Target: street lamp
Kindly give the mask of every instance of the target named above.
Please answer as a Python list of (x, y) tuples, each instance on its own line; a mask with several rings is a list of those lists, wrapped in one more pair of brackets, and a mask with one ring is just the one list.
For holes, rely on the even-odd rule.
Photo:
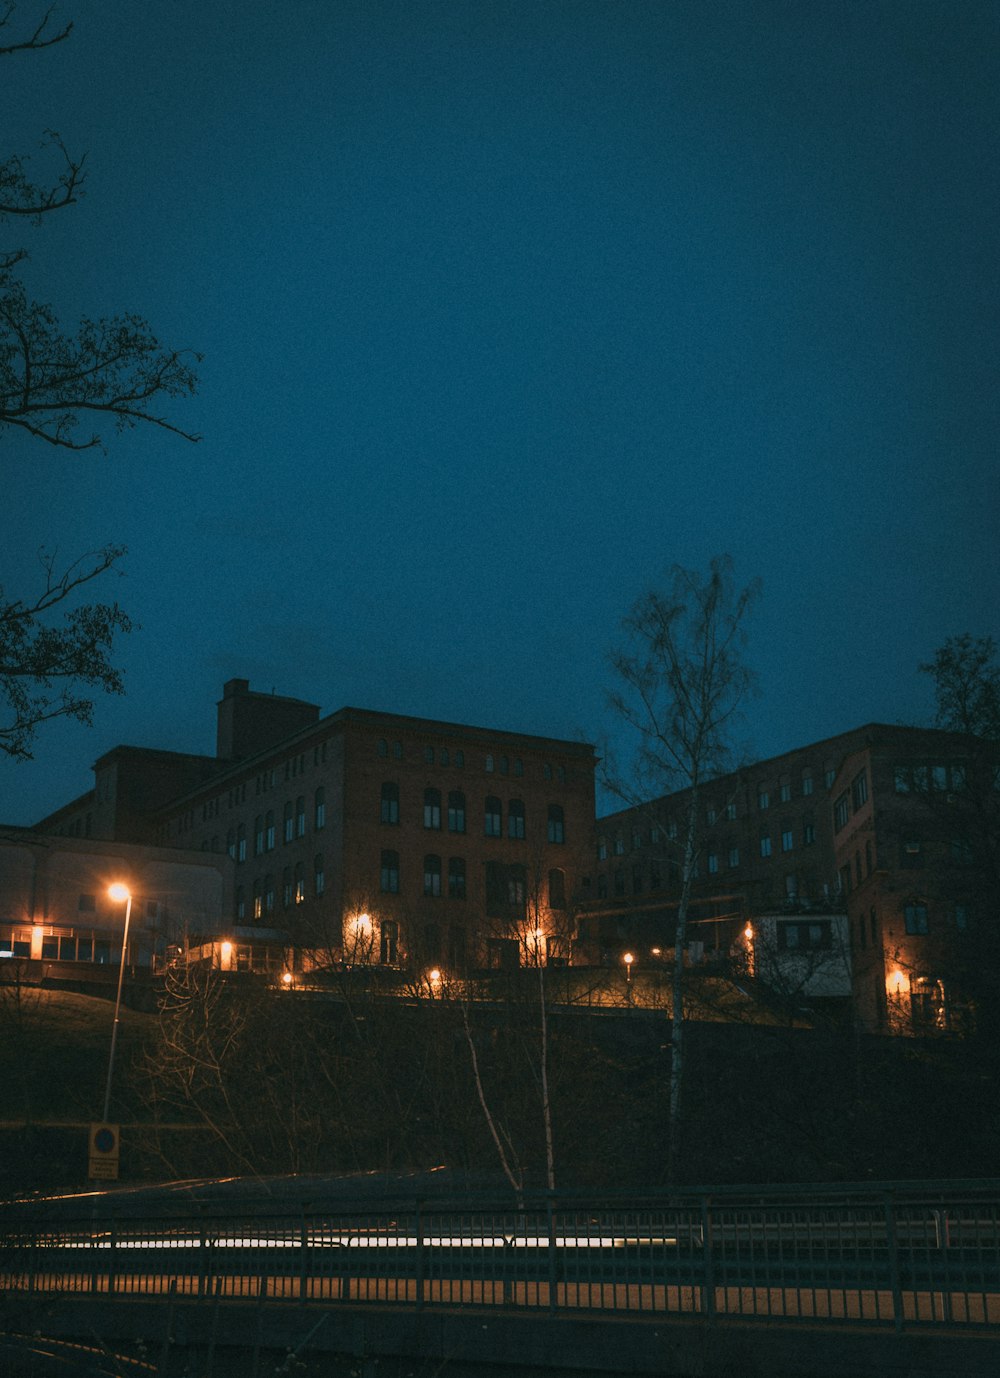
[(632, 967), (635, 960), (632, 952), (628, 951), (623, 954), (623, 961), (625, 965), (626, 975), (626, 985), (627, 1003), (631, 1004), (632, 994)]
[(124, 976), (132, 900), (132, 896), (128, 887), (117, 881), (108, 888), (109, 897), (116, 902), (125, 901), (126, 905), (120, 964), (115, 1005), (115, 1009), (102, 1118), (102, 1123), (108, 1123), (108, 1118), (114, 1063), (120, 1016), (120, 1008)]

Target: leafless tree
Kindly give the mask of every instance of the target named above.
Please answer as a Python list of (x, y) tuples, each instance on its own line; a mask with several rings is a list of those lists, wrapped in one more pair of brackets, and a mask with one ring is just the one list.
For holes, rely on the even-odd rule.
[(606, 781), (628, 804), (676, 790), (685, 790), (680, 870), (680, 893), (674, 937), (671, 1037), (669, 1176), (673, 1177), (679, 1150), (681, 1094), (684, 1064), (684, 963), (689, 905), (699, 846), (701, 786), (733, 766), (735, 723), (755, 680), (743, 660), (747, 617), (760, 591), (757, 581), (737, 589), (730, 557), (713, 558), (706, 575), (675, 565), (663, 590), (650, 590), (639, 598), (623, 622), (625, 641), (610, 657), (618, 685), (609, 698), (615, 714), (638, 738), (634, 775), (628, 786), (613, 778)]
[[(0, 434), (29, 436), (58, 449), (81, 450), (103, 445), (99, 425), (111, 422), (117, 432), (143, 422), (193, 440), (199, 438), (171, 422), (162, 411), (163, 401), (188, 395), (195, 389), (194, 352), (163, 346), (143, 318), (133, 313), (82, 321), (71, 332), (63, 329), (52, 306), (32, 300), (17, 272), (28, 255), (23, 244), (0, 249)], [(122, 560), (123, 547), (109, 546), (60, 567), (53, 556), (43, 554), (41, 587), (21, 598), (0, 588), (0, 689), (9, 704), (9, 721), (0, 726), (0, 750), (18, 760), (31, 757), (31, 743), (41, 723), (62, 715), (90, 722), (94, 703), (87, 690), (121, 693), (123, 680), (110, 661), (114, 634), (129, 632), (132, 624), (117, 604), (80, 602), (80, 592)], [(72, 155), (58, 132), (46, 131), (41, 148), (43, 159), (55, 154), (59, 163), (46, 179), (36, 180), (28, 156), (12, 153), (0, 160), (0, 221), (35, 226), (78, 201), (86, 187), (86, 155)], [(14, 62), (68, 40), (74, 25), (55, 22), (51, 8), (22, 21), (13, 2), (0, 9), (0, 58)]]

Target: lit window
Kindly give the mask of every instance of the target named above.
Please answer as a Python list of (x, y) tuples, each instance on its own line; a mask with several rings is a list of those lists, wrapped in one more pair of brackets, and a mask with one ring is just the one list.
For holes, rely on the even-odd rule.
[(466, 866), (463, 858), (449, 858), (448, 871), (448, 893), (450, 898), (457, 899), (466, 899)]
[(484, 824), (486, 837), (502, 837), (502, 807), (499, 798), (491, 796), (486, 799), (485, 804)]
[(382, 850), (381, 855), (380, 878), (380, 888), (382, 892), (394, 894), (399, 892), (399, 855), (397, 851), (391, 850)]
[(548, 823), (547, 834), (549, 843), (565, 843), (564, 811), (561, 805), (551, 803), (548, 807)]
[(429, 854), (424, 857), (424, 896), (439, 897), (441, 893), (441, 876), (442, 872), (440, 856)]
[(384, 824), (399, 825), (399, 787), (395, 782), (383, 782), (381, 786), (380, 821)]
[(425, 829), (441, 830), (441, 795), (439, 790), (435, 788), (429, 788), (424, 790), (423, 825)]
[(398, 923), (394, 920), (387, 919), (382, 921), (380, 931), (380, 964), (385, 965), (395, 965), (398, 959)]
[(512, 839), (525, 839), (525, 814), (523, 801), (516, 799), (511, 799), (508, 805), (508, 836)]

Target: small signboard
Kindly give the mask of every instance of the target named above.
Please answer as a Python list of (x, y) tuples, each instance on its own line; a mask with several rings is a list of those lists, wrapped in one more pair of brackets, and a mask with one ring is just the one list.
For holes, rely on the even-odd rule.
[(89, 1138), (89, 1178), (95, 1180), (117, 1180), (119, 1173), (120, 1126), (116, 1124), (96, 1123), (90, 1125)]

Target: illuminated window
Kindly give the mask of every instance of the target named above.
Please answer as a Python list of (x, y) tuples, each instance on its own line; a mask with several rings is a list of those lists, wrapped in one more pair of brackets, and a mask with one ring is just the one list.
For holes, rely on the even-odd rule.
[(448, 893), (450, 898), (457, 899), (466, 899), (466, 868), (464, 858), (449, 858), (448, 871)]
[(429, 788), (424, 790), (423, 825), (425, 829), (441, 830), (441, 792), (435, 788)]
[(441, 856), (430, 854), (424, 856), (424, 888), (423, 892), (425, 896), (439, 897), (441, 893)]
[(562, 806), (557, 804), (549, 804), (548, 809), (548, 821), (547, 836), (549, 842), (561, 844), (565, 842), (564, 812)]
[(399, 892), (399, 852), (392, 850), (382, 850), (381, 855), (380, 878), (380, 888), (382, 893), (395, 894)]
[(252, 888), (252, 900), (253, 916), (254, 920), (259, 921), (262, 916), (262, 896), (261, 883), (259, 879), (255, 879)]
[(383, 824), (390, 824), (397, 825), (399, 821), (399, 787), (395, 782), (382, 782), (381, 789), (380, 820)]
[(508, 805), (508, 836), (512, 839), (525, 839), (525, 814), (523, 801), (516, 799), (511, 799)]
[(466, 830), (466, 802), (464, 793), (460, 791), (450, 791), (448, 797), (448, 832), (464, 834)]

